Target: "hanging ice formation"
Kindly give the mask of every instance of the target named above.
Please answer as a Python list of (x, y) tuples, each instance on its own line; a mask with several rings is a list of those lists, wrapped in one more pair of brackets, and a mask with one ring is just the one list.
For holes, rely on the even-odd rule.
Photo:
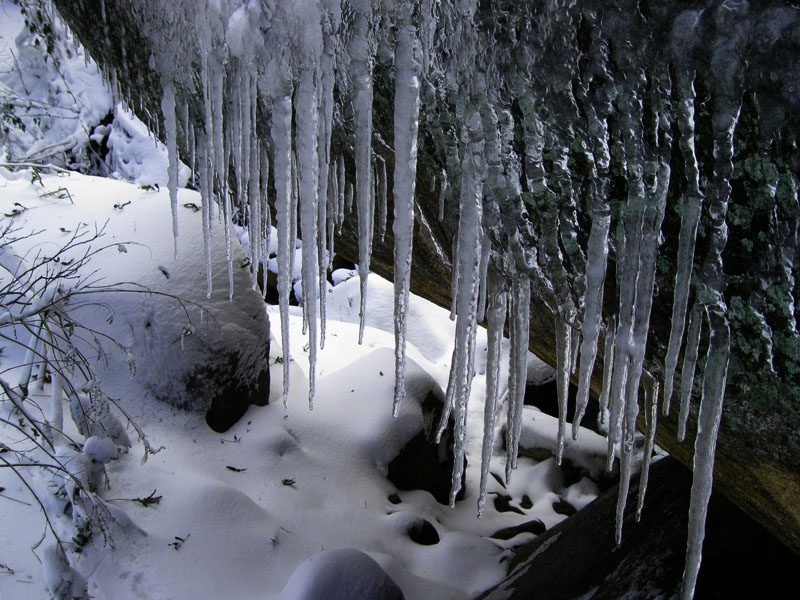
[[(406, 322), (415, 221), (423, 225), (444, 261), (452, 264), (452, 316), (456, 322), (456, 340), (440, 431), (454, 421), (455, 457), (451, 503), (460, 487), (477, 326), (485, 317), (489, 339), (479, 515), (483, 508), (496, 429), (505, 428), (508, 478), (515, 467), (521, 426), (532, 297), (553, 312), (560, 412), (558, 458), (576, 435), (602, 364), (598, 422), (608, 429), (608, 465), (621, 458), (618, 540), (630, 482), (640, 389), (644, 397), (647, 455), (655, 437), (659, 386), (666, 416), (675, 385), (680, 389), (679, 439), (685, 437), (695, 377), (702, 384), (683, 598), (693, 596), (732, 337), (723, 266), (739, 116), (748, 93), (752, 112), (763, 116), (758, 143), (763, 156), (777, 143), (797, 154), (795, 129), (776, 137), (776, 126), (797, 112), (797, 91), (759, 77), (770, 52), (744, 58), (741, 51), (756, 38), (774, 46), (800, 22), (797, 8), (787, 5), (755, 15), (744, 0), (708, 1), (704, 7), (685, 10), (673, 2), (657, 10), (626, 0), (607, 11), (602, 2), (493, 3), (380, 0), (313, 0), (266, 2), (251, 0), (179, 0), (139, 5), (143, 31), (158, 58), (149, 65), (161, 78), (163, 130), (170, 156), (169, 189), (175, 211), (178, 149), (194, 158), (201, 191), (206, 258), (217, 205), (229, 245), (232, 219), (248, 224), (253, 285), (268, 259), (270, 223), (277, 227), (277, 283), (281, 318), (285, 403), (289, 392), (288, 309), (298, 223), (302, 247), (302, 308), (309, 338), (309, 403), (313, 402), (316, 351), (325, 338), (325, 287), (335, 238), (356, 206), (362, 339), (375, 212), (381, 237), (390, 218), (394, 244), (396, 370), (394, 412), (404, 397)], [(785, 243), (774, 262), (790, 329), (796, 333), (797, 234), (785, 208), (770, 215)], [(797, 205), (797, 174), (775, 162), (763, 167), (767, 200)], [(657, 348), (647, 346), (655, 294), (672, 298), (670, 338)], [(506, 322), (512, 338), (508, 381), (500, 381), (499, 348)], [(573, 374), (578, 385), (577, 404), (568, 436), (567, 387)], [(386, 113), (373, 120), (373, 107), (393, 93), (393, 127), (386, 127)], [(453, 238), (435, 240), (429, 223), (446, 227), (458, 222)], [(145, 107), (140, 89), (119, 89), (132, 106)], [(641, 513), (650, 455), (645, 457), (636, 513)], [(659, 273), (659, 257), (675, 260), (675, 274)], [(706, 63), (691, 53), (699, 47), (713, 49)], [(506, 402), (507, 423), (498, 425), (496, 415)], [(780, 101), (764, 101), (762, 90), (774, 91)], [(418, 194), (434, 209), (422, 215)], [(639, 32), (635, 47), (628, 42), (631, 30)], [(136, 80), (108, 73), (113, 82)], [(421, 123), (430, 136), (417, 138)]]

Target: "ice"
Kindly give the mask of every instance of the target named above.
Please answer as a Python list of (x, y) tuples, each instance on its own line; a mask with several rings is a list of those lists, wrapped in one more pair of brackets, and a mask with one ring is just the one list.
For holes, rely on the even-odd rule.
[(438, 217), (439, 221), (443, 221), (445, 213), (445, 197), (447, 190), (449, 186), (449, 182), (447, 178), (446, 171), (442, 170), (442, 179), (440, 187), (439, 200), (439, 206)]
[(572, 327), (558, 314), (555, 318), (555, 339), (557, 358), (557, 387), (559, 422), (558, 431), (557, 465), (561, 465), (566, 435), (568, 396), (569, 379), (570, 375)]
[(695, 95), (693, 78), (686, 74), (681, 74), (678, 78), (678, 89), (682, 96), (677, 105), (677, 121), (681, 134), (679, 144), (684, 160), (686, 178), (688, 183), (686, 194), (683, 201), (683, 211), (679, 236), (676, 274), (670, 336), (665, 362), (663, 414), (668, 415), (672, 395), (674, 374), (678, 361), (678, 356), (684, 331), (697, 230), (700, 219), (703, 197), (700, 187), (698, 162), (695, 151), (694, 128), (694, 103)]
[(276, 197), (275, 204), (278, 251), (277, 249), (278, 266), (277, 285), (279, 297), (281, 324), (283, 365), (283, 397), (284, 407), (288, 406), (290, 364), (288, 319), (289, 313), (289, 298), (291, 279), (290, 261), (294, 251), (293, 243), (290, 247), (292, 178), (291, 173), (291, 132), (292, 110), (291, 91), (287, 89), (284, 96), (277, 99), (273, 105), (272, 127), (271, 136), (274, 147), (273, 156), (274, 181)]
[(498, 407), (501, 352), (508, 301), (508, 295), (502, 275), (490, 264), (487, 274), (487, 334), (488, 338), (486, 376), (486, 397), (484, 407), (484, 424), (481, 460), (481, 476), (477, 509), (479, 518), (483, 513), (489, 476), (490, 460), (493, 452), (495, 423)]
[(325, 11), (323, 19), (323, 43), (320, 61), (320, 85), (319, 89), (320, 119), (318, 149), (319, 170), (318, 179), (319, 183), (317, 220), (318, 228), (318, 257), (320, 333), (320, 347), (324, 348), (326, 329), (326, 279), (333, 253), (333, 224), (336, 213), (336, 206), (331, 200), (332, 196), (329, 192), (329, 186), (335, 185), (335, 178), (331, 178), (331, 171), (335, 172), (335, 164), (331, 167), (331, 139), (333, 128), (333, 119), (335, 74), (334, 70), (335, 56), (335, 41), (331, 30), (335, 25), (329, 12)]
[(488, 282), (488, 268), (491, 251), (491, 243), (484, 227), (481, 250), (480, 271), (480, 281), (481, 283), (477, 318), (478, 322), (483, 322), (485, 318), (488, 290), (487, 292)]
[(309, 408), (313, 408), (316, 376), (317, 334), (320, 288), (318, 247), (317, 243), (318, 225), (317, 220), (318, 192), (319, 161), (317, 141), (319, 121), (315, 89), (315, 71), (310, 68), (301, 74), (296, 93), (296, 104), (295, 115), (300, 214), (302, 241), (302, 276), (304, 321), (308, 326), (309, 370)]
[[(467, 410), (473, 375), (474, 349), (477, 324), (476, 320), (479, 289), (482, 228), (483, 183), (486, 177), (485, 164), (482, 159), (483, 147), (483, 126), (480, 115), (474, 108), (466, 114), (465, 135), (469, 141), (465, 153), (462, 172), (459, 226), (459, 252), (456, 258), (456, 270), (461, 273), (456, 298), (456, 329), (450, 380), (446, 395), (446, 405), (451, 408), (454, 419), (454, 460), (450, 504), (454, 506), (457, 493), (460, 489), (465, 455)], [(447, 426), (446, 411), (443, 411), (440, 432)]]
[(177, 244), (178, 230), (177, 207), (178, 177), (179, 158), (177, 148), (177, 125), (175, 95), (173, 84), (169, 81), (164, 87), (161, 105), (163, 117), (169, 158), (168, 177), (168, 184), (172, 213), (174, 246), (175, 254), (177, 259)]
[(511, 348), (509, 362), (508, 401), (508, 410), (506, 448), (507, 448), (505, 472), (506, 483), (510, 482), (511, 471), (516, 468), (524, 402), (524, 395), (527, 376), (527, 352), (529, 335), (530, 289), (530, 280), (523, 275), (515, 274), (512, 279), (512, 293), (510, 307)]
[(681, 599), (688, 600), (693, 597), (700, 565), (703, 541), (705, 536), (705, 525), (708, 503), (712, 490), (714, 458), (717, 436), (721, 418), (730, 349), (730, 332), (725, 316), (715, 308), (708, 312), (711, 331), (702, 396), (698, 421), (698, 430), (695, 446), (693, 477), (690, 502), (686, 565), (682, 582)]
[(377, 213), (378, 223), (378, 233), (380, 241), (383, 242), (385, 237), (387, 218), (388, 192), (387, 187), (387, 176), (385, 160), (381, 155), (377, 154), (376, 157), (377, 161), (376, 168), (377, 173), (376, 178), (376, 182), (378, 189), (377, 195), (378, 199)]
[(577, 439), (578, 432), (589, 398), (590, 380), (595, 362), (602, 315), (603, 297), (608, 251), (608, 236), (611, 220), (610, 207), (607, 199), (599, 195), (596, 188), (591, 188), (591, 196), (592, 225), (588, 242), (588, 257), (586, 265), (586, 290), (582, 337), (576, 406), (572, 432), (573, 439)]
[(372, 18), (372, 8), (370, 0), (359, 0), (352, 3), (355, 21), (350, 44), (350, 76), (352, 80), (354, 97), (353, 102), (355, 122), (359, 124), (355, 129), (355, 143), (356, 201), (358, 216), (359, 275), (361, 284), (359, 344), (363, 341), (363, 333), (366, 315), (366, 299), (373, 231), (372, 178), (371, 156), (373, 84), (372, 79), (372, 52), (369, 31)]
[(651, 463), (658, 415), (658, 399), (659, 385), (658, 381), (648, 377), (644, 386), (645, 394), (645, 413), (646, 423), (645, 442), (643, 450), (636, 514), (637, 523), (641, 518), (647, 488), (649, 473), (649, 468)]
[[(393, 195), (394, 205), (393, 235), (395, 240), (394, 251), (394, 321), (396, 362), (393, 413), (397, 417), (399, 404), (404, 396), (406, 336), (406, 319), (408, 307), (414, 224), (414, 214), (420, 81), (419, 76), (421, 48), (414, 25), (405, 19), (399, 26), (397, 34), (394, 127), (395, 166)], [(386, 181), (385, 162), (381, 160), (381, 202), (385, 224)], [(362, 294), (366, 291), (362, 286)]]

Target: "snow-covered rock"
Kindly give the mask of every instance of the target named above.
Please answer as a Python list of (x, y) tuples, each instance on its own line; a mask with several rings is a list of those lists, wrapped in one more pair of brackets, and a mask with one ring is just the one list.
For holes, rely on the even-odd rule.
[[(251, 277), (242, 251), (235, 240), (231, 240), (233, 289), (236, 301), (230, 303), (224, 229), (215, 223), (211, 233), (212, 293), (206, 298), (206, 267), (198, 193), (183, 189), (179, 191), (177, 257), (173, 240), (170, 204), (167, 191), (155, 191), (116, 181), (72, 174), (65, 177), (43, 176), (41, 187), (22, 177), (8, 183), (18, 197), (24, 197), (26, 210), (15, 218), (14, 225), (23, 229), (61, 230), (61, 236), (48, 233), (46, 245), (36, 237), (24, 241), (37, 251), (45, 252), (81, 230), (92, 236), (96, 228), (103, 231), (93, 247), (108, 246), (89, 260), (85, 283), (112, 290), (80, 297), (70, 312), (76, 322), (117, 342), (102, 341), (97, 368), (109, 394), (124, 393), (130, 373), (153, 396), (179, 408), (207, 412), (207, 422), (219, 432), (231, 426), (252, 403), (267, 404), (269, 385), (269, 323), (261, 295), (251, 289)], [(51, 195), (47, 193), (58, 189), (67, 191)]]
[(401, 590), (388, 574), (370, 557), (362, 551), (352, 548), (340, 548), (319, 553), (301, 564), (294, 573), (279, 596), (278, 600), (352, 600), (357, 598), (373, 600), (402, 600), (404, 596)]

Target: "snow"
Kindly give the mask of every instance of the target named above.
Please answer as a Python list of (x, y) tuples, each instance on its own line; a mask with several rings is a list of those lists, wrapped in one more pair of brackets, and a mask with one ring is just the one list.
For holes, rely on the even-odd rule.
[(403, 596), (402, 592), (376, 561), (364, 553), (352, 548), (342, 548), (321, 553), (310, 558), (297, 569), (279, 596), (279, 600), (313, 600), (317, 599), (348, 600), (355, 598), (371, 598), (377, 600), (401, 600)]
[[(422, 427), (420, 402), (431, 390), (441, 395), (447, 381), (454, 326), (443, 309), (410, 295), (406, 395), (395, 420), (392, 416), (394, 341), (391, 317), (394, 300), (393, 284), (371, 274), (363, 345), (358, 345), (359, 281), (353, 271), (338, 273), (328, 295), (328, 342), (318, 357), (317, 403), (312, 413), (301, 399), (309, 379), (300, 309), (290, 308), (287, 321), (292, 331), (288, 365), (292, 384), (288, 413), (282, 407), (279, 310), (272, 306), (272, 389), (269, 406), (253, 408), (228, 432), (218, 435), (207, 428), (201, 414), (186, 412), (150, 397), (140, 377), (158, 370), (157, 361), (141, 364), (131, 380), (126, 356), (110, 352), (102, 380), (120, 397), (121, 405), (144, 430), (154, 447), (167, 447), (142, 465), (138, 450), (106, 463), (117, 451), (106, 442), (90, 437), (83, 454), (106, 467), (110, 488), (100, 490), (110, 507), (128, 516), (127, 526), (115, 529), (113, 551), (97, 539), (88, 545), (73, 566), (95, 598), (233, 596), (241, 599), (278, 597), (298, 567), (323, 549), (355, 547), (381, 565), (408, 598), (469, 598), (502, 578), (504, 546), (484, 537), (503, 527), (540, 517), (549, 527), (564, 518), (552, 510), (552, 501), (562, 495), (590, 500), (592, 487), (562, 489), (556, 466), (519, 458), (519, 474), (508, 494), (546, 499), (525, 515), (500, 513), (487, 506), (479, 522), (474, 511), (481, 466), (470, 459), (466, 477), (467, 499), (452, 510), (437, 503), (427, 491), (400, 491), (401, 505), (386, 500), (395, 489), (385, 476), (388, 463)], [(173, 259), (169, 191), (149, 191), (121, 182), (78, 175), (42, 175), (43, 187), (23, 176), (4, 182), (3, 208), (18, 201), (29, 208), (19, 217), (59, 238), (59, 227), (91, 216), (108, 222), (111, 249), (96, 266), (122, 280), (165, 279), (158, 264), (180, 279), (182, 258), (194, 252), (202, 259), (202, 236), (181, 235), (178, 262)], [(41, 533), (37, 508), (3, 500), (0, 511), (5, 526), (0, 536), (2, 547), (28, 548)], [(0, 592), (18, 599), (42, 598), (43, 574), (32, 552), (2, 558), (16, 573), (0, 577)], [(468, 441), (480, 438), (487, 339), (482, 329), (476, 338), (475, 378)], [(442, 540), (434, 546), (419, 546), (406, 537), (407, 524), (422, 518), (434, 524)], [(196, 192), (178, 190), (182, 231), (200, 230), (202, 215), (182, 205), (201, 202)], [(1, 473), (4, 494), (28, 503), (31, 498), (14, 477)], [(39, 197), (45, 191), (65, 187), (75, 202)], [(220, 284), (209, 306), (224, 310), (228, 290)], [(504, 456), (499, 447), (493, 451), (491, 470), (500, 473)], [(135, 233), (138, 244), (121, 253), (117, 244)], [(239, 289), (249, 290), (249, 276), (236, 279), (237, 302), (243, 302)], [(149, 507), (130, 500), (153, 494), (162, 499)], [(215, 263), (215, 278), (226, 279), (224, 263)], [(547, 373), (530, 355), (527, 361), (533, 372)], [(480, 443), (467, 444), (468, 455), (480, 456)], [(216, 236), (215, 255), (223, 255), (224, 239)], [(194, 293), (204, 298), (205, 282), (201, 276)], [(490, 477), (488, 493), (500, 493), (497, 481)], [(46, 383), (41, 394), (49, 399), (53, 385)], [(508, 340), (502, 341), (500, 353), (508, 353)], [(114, 320), (122, 329), (126, 314)], [(112, 206), (130, 201), (121, 211)], [(547, 437), (537, 429), (536, 440)]]

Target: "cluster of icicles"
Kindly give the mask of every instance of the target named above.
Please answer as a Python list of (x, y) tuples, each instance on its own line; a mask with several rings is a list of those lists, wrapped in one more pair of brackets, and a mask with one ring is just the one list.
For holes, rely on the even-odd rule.
[[(622, 98), (614, 131), (610, 131), (611, 103), (586, 103), (583, 110), (593, 137), (585, 149), (598, 182), (609, 174), (611, 135), (622, 141), (630, 193), (620, 208), (616, 236), (610, 236), (612, 204), (607, 187), (598, 183), (588, 204), (592, 225), (585, 251), (577, 242), (575, 193), (570, 188), (566, 147), (546, 168), (543, 147), (558, 147), (559, 134), (521, 102), (525, 149), (524, 166), (511, 149), (512, 112), (503, 106), (501, 76), (479, 57), (487, 49), (473, 22), (477, 3), (310, 0), (283, 2), (191, 1), (150, 8), (143, 27), (153, 42), (152, 66), (162, 75), (164, 135), (170, 155), (169, 184), (174, 213), (177, 205), (178, 146), (184, 146), (200, 184), (206, 253), (217, 204), (230, 254), (234, 197), (247, 219), (254, 288), (259, 268), (266, 273), (271, 222), (277, 227), (278, 286), (283, 341), (284, 403), (289, 395), (289, 296), (295, 241), (302, 238), (302, 304), (309, 351), (309, 407), (313, 407), (317, 348), (325, 342), (325, 281), (332, 262), (334, 236), (354, 202), (357, 215), (361, 298), (361, 341), (374, 222), (382, 239), (386, 229), (388, 185), (392, 181), (396, 354), (395, 413), (404, 396), (406, 325), (415, 212), (418, 130), (423, 82), (452, 100), (460, 130), (446, 145), (448, 172), (440, 179), (442, 218), (446, 193), (458, 200), (458, 233), (453, 256), (452, 310), (457, 335), (439, 435), (453, 417), (455, 434), (451, 505), (461, 484), (467, 416), (478, 324), (485, 321), (488, 331), (488, 360), (479, 513), (483, 510), (497, 413), (504, 401), (508, 406), (506, 479), (516, 466), (526, 374), (531, 293), (541, 295), (554, 309), (558, 364), (557, 375), (560, 414), (557, 458), (560, 464), (567, 438), (567, 386), (574, 372), (580, 385), (571, 434), (575, 439), (586, 406), (601, 333), (605, 338), (600, 416), (608, 426), (608, 466), (621, 455), (617, 529), (618, 543), (632, 471), (639, 390), (644, 389), (647, 428), (637, 512), (641, 513), (656, 426), (659, 384), (644, 368), (659, 242), (670, 177), (672, 119), (677, 119), (686, 178), (671, 330), (663, 384), (663, 413), (668, 413), (681, 345), (686, 338), (680, 394), (680, 439), (684, 437), (703, 322), (710, 328), (699, 417), (683, 597), (692, 598), (698, 572), (729, 353), (729, 333), (721, 285), (734, 132), (739, 111), (736, 91), (717, 79), (714, 126), (715, 162), (710, 198), (703, 199), (694, 144), (694, 71), (688, 64), (654, 71), (648, 99), (631, 56), (616, 57), (622, 68), (631, 67), (627, 94), (609, 88), (608, 97)], [(394, 70), (394, 172), (388, 178), (385, 159), (373, 150), (373, 68), (378, 53), (391, 57)], [(508, 236), (507, 247), (499, 247), (497, 233), (523, 212), (519, 185), (522, 166), (528, 189), (545, 202), (539, 213), (542, 230), (520, 260), (521, 232)], [(332, 156), (331, 139), (343, 97), (352, 107), (352, 169), (346, 169), (344, 156)], [(709, 214), (708, 245), (693, 306), (689, 307), (695, 240), (704, 201)], [(604, 323), (602, 306), (610, 239), (616, 246), (619, 311)], [(500, 382), (501, 343), (507, 322), (511, 343), (508, 385)], [(591, 42), (597, 74), (606, 68), (608, 45), (597, 34)], [(202, 129), (192, 125), (186, 97), (202, 97)], [(498, 210), (500, 189), (511, 190), (509, 216)], [(187, 55), (199, 60), (199, 72), (186, 72)], [(657, 118), (646, 122), (642, 105), (648, 100)], [(570, 279), (566, 260), (586, 269)], [(556, 18), (545, 26), (552, 32), (566, 25)], [(267, 196), (274, 197), (275, 214), (271, 216)], [(647, 139), (651, 150), (645, 157), (642, 142)], [(615, 76), (603, 73), (613, 89)]]

